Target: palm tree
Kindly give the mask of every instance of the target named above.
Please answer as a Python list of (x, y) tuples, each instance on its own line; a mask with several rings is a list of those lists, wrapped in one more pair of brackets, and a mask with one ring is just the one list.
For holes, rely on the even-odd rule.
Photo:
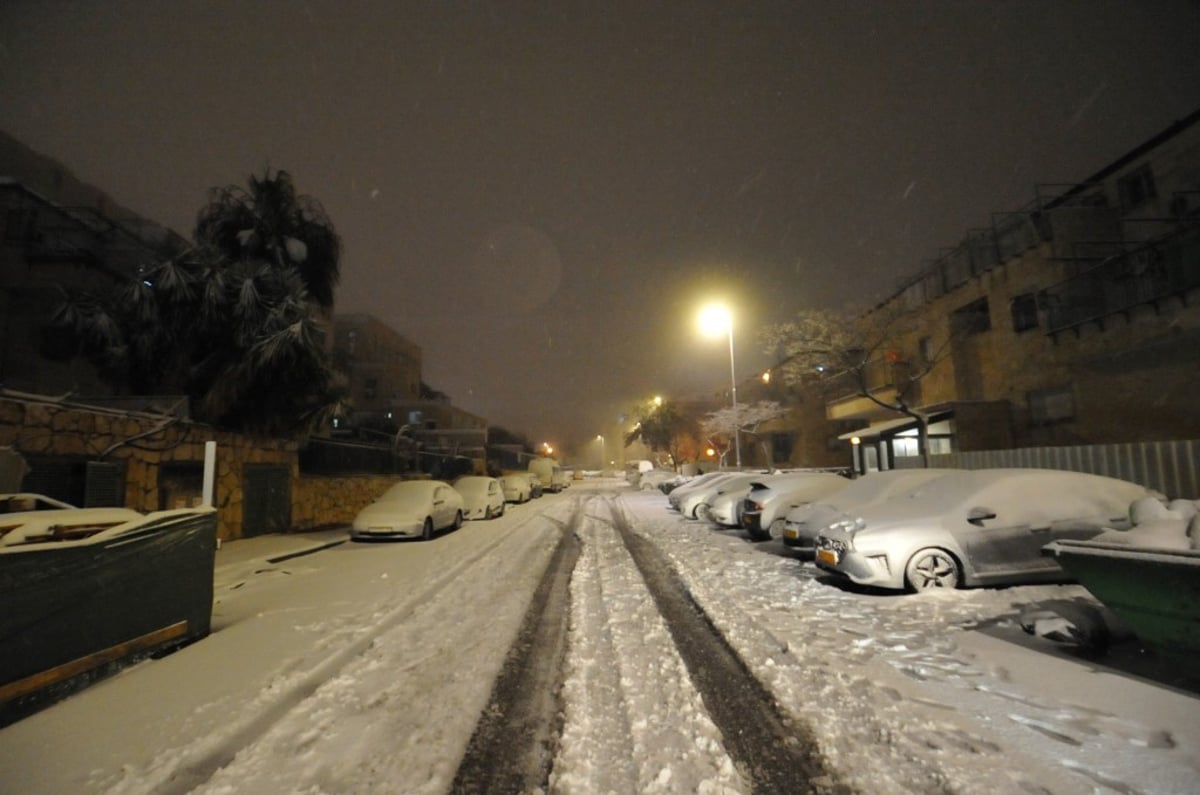
[(249, 190), (236, 186), (212, 189), (208, 203), (199, 213), (195, 233), (197, 243), (211, 245), (231, 261), (260, 260), (282, 270), (292, 269), (299, 273), (309, 297), (327, 314), (332, 310), (335, 288), (339, 280), (340, 240), (319, 202), (309, 196), (297, 195), (291, 176), (285, 171), (277, 171), (273, 176), (268, 168), (262, 178), (249, 176)]
[(70, 330), (66, 354), (89, 357), (107, 379), (134, 394), (188, 394), (195, 417), (221, 426), (253, 433), (308, 432), (340, 409), (345, 389), (332, 367), (324, 341), (338, 276), (339, 240), (316, 200), (297, 196), (286, 172), (250, 179), (250, 191), (229, 187), (212, 191), (212, 200), (199, 214), (194, 248), (140, 273), (107, 302), (82, 293), (68, 294), (53, 320), (58, 328)]

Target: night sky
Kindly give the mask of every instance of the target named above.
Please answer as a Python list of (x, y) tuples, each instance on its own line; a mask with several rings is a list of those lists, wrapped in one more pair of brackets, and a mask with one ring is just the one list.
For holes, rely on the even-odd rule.
[(693, 318), (705, 297), (721, 297), (733, 307), (739, 376), (749, 376), (766, 362), (755, 341), (756, 328), (804, 308), (878, 300), (969, 230), (1032, 200), (1036, 184), (1080, 181), (1200, 105), (1200, 2), (1181, 1), (729, 2), (82, 2), (3, 0), (0, 4), (0, 128), (109, 193), (115, 200), (188, 236), (209, 187), (237, 183), (267, 167), (290, 171), (300, 191), (320, 199), (345, 242), (337, 311), (372, 313), (423, 348), (426, 381), (493, 423), (560, 446), (608, 433), (636, 399), (717, 391), (729, 382), (729, 346), (696, 334)]

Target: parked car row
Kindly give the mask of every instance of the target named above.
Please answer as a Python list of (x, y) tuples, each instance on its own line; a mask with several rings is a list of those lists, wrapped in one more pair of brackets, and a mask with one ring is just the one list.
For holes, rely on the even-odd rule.
[(706, 519), (722, 527), (743, 527), (752, 538), (763, 540), (778, 536), (788, 547), (813, 549), (816, 566), (861, 585), (900, 590), (1058, 581), (1070, 579), (1044, 547), (1052, 541), (1089, 539), (1110, 528), (1118, 531), (1130, 528), (1130, 507), (1136, 500), (1160, 496), (1140, 485), (1104, 476), (1056, 470), (1030, 469), (957, 470), (925, 469), (873, 473), (853, 480), (826, 473), (715, 473), (694, 479), (667, 494), (670, 506), (688, 518)]
[(438, 480), (414, 480), (397, 482), (360, 512), (353, 521), (350, 534), (354, 539), (420, 537), (428, 541), (438, 531), (460, 528), (465, 520), (490, 520), (504, 515), (507, 504), (520, 504), (542, 495), (543, 487), (537, 473), (529, 471), (506, 474), (499, 478), (477, 475), (462, 476), (451, 483)]

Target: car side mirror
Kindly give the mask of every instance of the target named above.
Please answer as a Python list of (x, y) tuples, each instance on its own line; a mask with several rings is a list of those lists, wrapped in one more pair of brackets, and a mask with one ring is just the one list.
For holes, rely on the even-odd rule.
[(982, 527), (984, 520), (996, 519), (996, 513), (990, 509), (981, 507), (976, 507), (969, 510), (967, 517), (967, 521), (973, 525)]

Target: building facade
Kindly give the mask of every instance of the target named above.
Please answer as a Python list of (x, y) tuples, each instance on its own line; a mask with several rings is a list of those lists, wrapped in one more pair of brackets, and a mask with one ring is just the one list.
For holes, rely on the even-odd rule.
[[(959, 245), (922, 269), (873, 312), (908, 316), (908, 322), (867, 370), (870, 393), (892, 400), (908, 374), (932, 366), (908, 395), (908, 404), (928, 421), (931, 453), (1055, 445), (1070, 445), (1200, 438), (1200, 415), (1191, 404), (1200, 384), (1195, 352), (1200, 340), (1200, 118), (1197, 111), (1075, 186), (1040, 186), (1030, 204), (1016, 212), (994, 213), (989, 227), (970, 231)], [(860, 428), (841, 434), (860, 471), (890, 467), (896, 457), (918, 455), (916, 421), (882, 407), (832, 378), (825, 383), (827, 420), (860, 422)]]

